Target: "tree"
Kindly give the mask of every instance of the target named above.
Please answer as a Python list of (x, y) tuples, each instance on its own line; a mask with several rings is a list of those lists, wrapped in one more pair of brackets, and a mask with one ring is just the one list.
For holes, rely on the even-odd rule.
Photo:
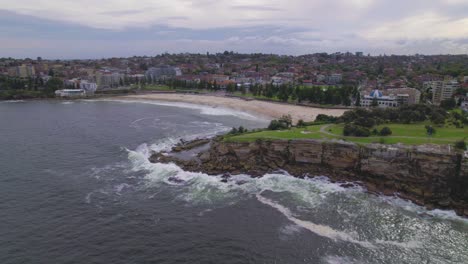
[(383, 127), (379, 133), (382, 136), (388, 136), (392, 134), (392, 132), (390, 128), (388, 127)]
[(235, 127), (233, 127), (229, 133), (230, 134), (237, 134), (238, 132), (237, 128)]
[(361, 99), (359, 94), (356, 99), (355, 107), (356, 106), (361, 106)]
[(268, 128), (270, 130), (277, 130), (286, 129), (288, 128), (285, 123), (281, 122), (278, 120), (272, 120), (269, 125)]
[(457, 105), (457, 104), (454, 98), (449, 98), (451, 99), (446, 99), (441, 101), (440, 106), (445, 109), (448, 110), (450, 110), (456, 107)]
[(291, 115), (287, 114), (289, 115), (284, 115), (277, 121), (284, 123), (288, 129), (289, 128), (292, 126), (292, 119)]
[(301, 119), (299, 119), (296, 125), (296, 127), (297, 127), (301, 128), (306, 126), (305, 122)]
[(378, 102), (377, 98), (373, 98), (371, 105), (371, 107), (377, 107), (378, 106)]
[(436, 132), (436, 131), (432, 126), (428, 125), (425, 126), (427, 135), (430, 136), (434, 135)]
[(343, 131), (343, 135), (346, 136), (367, 137), (369, 137), (371, 133), (369, 129), (364, 127), (352, 124), (346, 124), (344, 127)]
[(55, 77), (51, 77), (46, 84), (46, 89), (45, 89), (47, 93), (53, 94), (55, 91), (60, 89), (63, 88), (63, 81), (60, 79)]

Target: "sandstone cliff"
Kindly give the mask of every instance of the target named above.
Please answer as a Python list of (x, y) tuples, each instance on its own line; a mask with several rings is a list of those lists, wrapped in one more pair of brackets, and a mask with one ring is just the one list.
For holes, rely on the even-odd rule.
[(214, 140), (209, 148), (199, 153), (197, 157), (192, 159), (182, 159), (170, 154), (156, 153), (151, 158), (151, 162), (174, 162), (186, 170), (191, 171), (199, 171), (211, 174), (222, 174), (229, 173), (234, 174), (245, 173), (256, 177), (277, 170), (282, 169), (297, 177), (322, 175), (329, 176), (332, 180), (357, 181), (365, 185), (369, 191), (387, 194), (395, 194), (431, 208), (455, 209), (458, 214), (468, 216), (468, 160), (462, 154), (449, 149), (433, 146), (394, 146), (374, 144), (361, 146), (353, 143), (312, 140), (287, 140), (260, 141), (245, 143), (226, 142)]

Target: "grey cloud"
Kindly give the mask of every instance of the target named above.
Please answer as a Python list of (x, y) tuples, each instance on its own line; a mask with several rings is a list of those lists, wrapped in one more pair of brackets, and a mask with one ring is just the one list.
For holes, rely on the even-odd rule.
[(266, 6), (261, 6), (243, 5), (233, 5), (235, 6), (231, 6), (231, 8), (239, 10), (252, 11), (281, 11), (283, 10), (278, 8)]

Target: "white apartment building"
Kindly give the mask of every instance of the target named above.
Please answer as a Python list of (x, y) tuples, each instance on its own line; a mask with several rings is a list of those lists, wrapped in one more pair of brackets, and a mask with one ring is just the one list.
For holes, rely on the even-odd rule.
[(453, 79), (450, 80), (429, 82), (425, 84), (428, 88), (429, 87), (433, 94), (432, 102), (436, 105), (440, 105), (441, 101), (448, 99), (449, 99), (453, 96), (455, 92), (460, 86), (460, 85), (457, 80)]

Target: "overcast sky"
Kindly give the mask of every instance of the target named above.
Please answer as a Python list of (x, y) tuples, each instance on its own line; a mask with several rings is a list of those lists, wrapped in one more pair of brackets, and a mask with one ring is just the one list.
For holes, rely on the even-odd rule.
[(191, 0), (0, 0), (0, 57), (34, 57), (41, 56), (45, 58), (96, 58), (117, 56), (154, 55), (166, 52), (220, 52), (226, 50), (299, 55), (318, 52), (357, 51), (374, 54), (468, 54), (468, 0)]

